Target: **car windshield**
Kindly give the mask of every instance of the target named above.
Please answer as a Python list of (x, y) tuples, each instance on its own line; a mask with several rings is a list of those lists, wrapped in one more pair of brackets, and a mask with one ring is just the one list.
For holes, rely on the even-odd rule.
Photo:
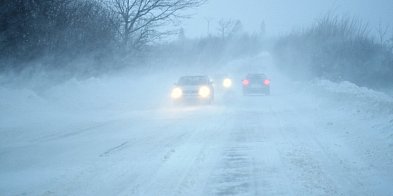
[(185, 77), (181, 77), (179, 80), (178, 84), (181, 85), (196, 85), (207, 84), (209, 80), (206, 76), (187, 76)]

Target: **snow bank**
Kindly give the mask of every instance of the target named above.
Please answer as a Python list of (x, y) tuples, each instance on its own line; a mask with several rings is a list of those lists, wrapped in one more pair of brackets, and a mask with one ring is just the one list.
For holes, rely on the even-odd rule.
[(316, 80), (311, 83), (311, 88), (316, 91), (319, 96), (327, 96), (338, 103), (347, 106), (354, 106), (357, 112), (362, 112), (377, 114), (375, 113), (384, 114), (393, 114), (393, 97), (390, 96), (382, 92), (380, 92), (364, 87), (360, 87), (350, 82), (346, 81), (336, 83), (328, 80)]
[(390, 96), (384, 93), (380, 92), (364, 87), (360, 87), (350, 82), (346, 81), (335, 83), (328, 80), (320, 80), (316, 81), (315, 85), (323, 88), (329, 91), (336, 93), (347, 94), (347, 95), (351, 94), (357, 97), (361, 98), (365, 98), (371, 100), (382, 102), (392, 103), (393, 102), (393, 98)]

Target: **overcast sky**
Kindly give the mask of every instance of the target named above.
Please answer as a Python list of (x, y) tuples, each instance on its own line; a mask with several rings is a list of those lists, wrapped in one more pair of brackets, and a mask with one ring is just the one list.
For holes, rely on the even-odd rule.
[(266, 25), (267, 33), (272, 36), (282, 34), (290, 31), (296, 29), (310, 25), (315, 19), (322, 16), (331, 11), (337, 14), (356, 17), (369, 24), (369, 27), (376, 28), (379, 23), (393, 28), (393, 0), (209, 0), (205, 5), (193, 11), (194, 15), (182, 24), (185, 30), (186, 36), (191, 37), (198, 37), (207, 35), (207, 18), (211, 18), (211, 32), (214, 33), (217, 31), (217, 21), (221, 18), (227, 18), (238, 19), (242, 21), (244, 29), (251, 32), (258, 30), (262, 21), (265, 21)]

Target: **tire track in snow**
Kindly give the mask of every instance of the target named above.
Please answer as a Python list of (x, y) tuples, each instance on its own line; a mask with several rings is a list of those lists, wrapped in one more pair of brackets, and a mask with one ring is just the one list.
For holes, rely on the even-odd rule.
[[(163, 123), (165, 125), (155, 126), (157, 119), (153, 119), (152, 123), (145, 123), (141, 127), (150, 131), (144, 132), (143, 139), (137, 139), (133, 136), (127, 136), (131, 139), (119, 143), (101, 153), (96, 156), (100, 159), (94, 160), (87, 166), (89, 167), (82, 168), (76, 173), (63, 179), (60, 187), (54, 187), (48, 190), (55, 193), (61, 193), (67, 195), (103, 194), (105, 193), (109, 194), (120, 195), (124, 189), (129, 187), (130, 183), (137, 186), (140, 177), (149, 177), (151, 174), (156, 172), (155, 168), (155, 164), (163, 162), (163, 154), (171, 149), (167, 147), (174, 145), (172, 144), (187, 137), (188, 133), (170, 135), (164, 134), (157, 138), (157, 132), (154, 130), (164, 131), (169, 128), (175, 126), (181, 126), (181, 121), (180, 119), (169, 122), (158, 120), (159, 124)], [(133, 165), (137, 164), (141, 157), (146, 163), (145, 167), (150, 167), (152, 168), (142, 175), (138, 174)], [(91, 186), (99, 184), (110, 181), (110, 187), (106, 184), (92, 188)], [(133, 128), (129, 128), (126, 130), (119, 130), (118, 133), (122, 133)], [(86, 187), (90, 187), (90, 190), (86, 190)], [(163, 153), (162, 149), (167, 149)], [(143, 151), (143, 155), (139, 153)]]
[(214, 184), (211, 188), (213, 189), (212, 194), (217, 195), (250, 195), (253, 190), (253, 180), (252, 175), (253, 167), (251, 158), (248, 154), (249, 148), (246, 146), (233, 146), (225, 149), (223, 154), (221, 158), (222, 162), (220, 168), (215, 174), (214, 179)]
[(106, 157), (109, 156), (113, 153), (120, 151), (125, 148), (126, 148), (126, 146), (130, 143), (127, 141), (122, 143), (121, 144), (116, 146), (109, 149), (103, 153), (98, 156), (102, 157)]
[(235, 110), (234, 117), (235, 121), (234, 126), (229, 129), (230, 137), (226, 144), (226, 146), (220, 156), (220, 162), (216, 166), (216, 170), (211, 177), (211, 184), (206, 192), (209, 195), (259, 195), (258, 188), (259, 184), (258, 179), (260, 172), (259, 166), (256, 162), (255, 153), (256, 148), (263, 138), (256, 137), (259, 130), (259, 128), (255, 126), (255, 118), (247, 119), (251, 116), (255, 117), (255, 111), (249, 111), (245, 112), (241, 110)]
[(74, 131), (63, 132), (50, 134), (51, 135), (42, 136), (41, 138), (35, 139), (31, 142), (36, 143), (47, 142), (55, 140), (65, 139), (65, 138), (77, 136), (84, 133), (92, 131), (96, 131), (103, 127), (108, 126), (120, 120), (109, 120), (111, 121), (106, 121), (98, 123), (94, 123), (94, 124), (81, 129), (77, 129)]
[[(154, 175), (150, 177), (151, 182), (145, 181), (137, 191), (132, 192), (133, 195), (201, 195), (196, 193), (203, 191), (203, 190), (207, 183), (206, 179), (209, 174), (210, 169), (211, 162), (215, 162), (215, 156), (218, 148), (213, 146), (220, 145), (224, 133), (225, 134), (223, 127), (228, 123), (228, 119), (226, 115), (214, 115), (220, 118), (209, 119), (206, 125), (200, 126), (196, 126), (193, 130), (191, 135), (173, 148), (177, 151), (171, 155), (171, 157), (162, 164)], [(216, 120), (220, 123), (210, 123)], [(218, 139), (217, 134), (222, 135)], [(220, 142), (216, 143), (217, 139), (220, 141)], [(191, 120), (195, 121), (195, 119), (187, 119)], [(205, 151), (210, 149), (213, 151)]]

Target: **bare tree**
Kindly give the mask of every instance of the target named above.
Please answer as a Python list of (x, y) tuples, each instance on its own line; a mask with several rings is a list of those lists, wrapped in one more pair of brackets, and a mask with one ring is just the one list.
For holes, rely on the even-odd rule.
[(242, 25), (240, 21), (239, 20), (225, 19), (220, 19), (218, 23), (218, 29), (220, 33), (222, 38), (224, 39), (242, 30)]
[(377, 29), (378, 38), (380, 42), (381, 45), (385, 44), (387, 42), (386, 37), (388, 33), (389, 29), (387, 26), (383, 26), (380, 22)]
[(153, 39), (158, 37), (162, 34), (158, 29), (162, 26), (171, 22), (175, 19), (181, 17), (185, 17), (180, 12), (186, 9), (199, 6), (206, 0), (103, 0), (106, 4), (118, 18), (122, 24), (117, 33), (120, 35), (122, 44), (127, 50), (131, 47), (136, 48)]
[(266, 25), (265, 21), (262, 21), (260, 25), (260, 34), (263, 38), (266, 34)]
[(184, 41), (186, 39), (185, 32), (183, 28), (180, 28), (178, 32), (178, 40), (180, 41)]
[(391, 52), (393, 53), (393, 32), (388, 42), (388, 46)]

